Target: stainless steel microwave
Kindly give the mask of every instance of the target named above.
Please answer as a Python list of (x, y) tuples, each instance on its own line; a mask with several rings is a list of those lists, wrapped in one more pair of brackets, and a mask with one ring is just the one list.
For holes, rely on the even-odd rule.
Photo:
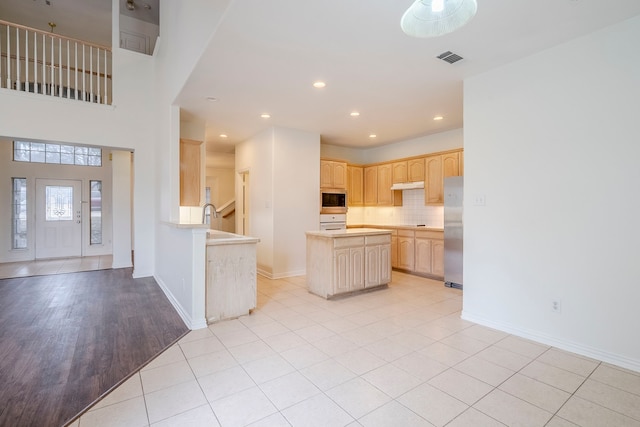
[(345, 189), (321, 189), (320, 194), (320, 213), (325, 214), (343, 214), (347, 212), (347, 194)]

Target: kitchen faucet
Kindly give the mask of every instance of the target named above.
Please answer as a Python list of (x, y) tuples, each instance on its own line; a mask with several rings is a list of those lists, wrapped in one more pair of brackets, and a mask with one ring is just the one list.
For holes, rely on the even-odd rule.
[(202, 224), (205, 224), (205, 219), (207, 206), (212, 208), (212, 212), (213, 218), (217, 218), (218, 216), (217, 209), (214, 204), (210, 203), (206, 203), (203, 207), (202, 214)]

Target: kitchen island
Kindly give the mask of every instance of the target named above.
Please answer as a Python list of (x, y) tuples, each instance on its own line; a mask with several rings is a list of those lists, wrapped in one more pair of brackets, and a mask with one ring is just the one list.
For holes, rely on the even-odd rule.
[(365, 291), (386, 286), (391, 280), (391, 232), (387, 230), (364, 228), (357, 229), (314, 231), (307, 232), (306, 275), (308, 290), (312, 293), (328, 299), (336, 296)]
[(207, 323), (213, 323), (221, 320), (234, 318), (248, 314), (256, 307), (257, 299), (256, 246), (260, 239), (216, 230), (208, 230), (206, 244), (206, 317)]

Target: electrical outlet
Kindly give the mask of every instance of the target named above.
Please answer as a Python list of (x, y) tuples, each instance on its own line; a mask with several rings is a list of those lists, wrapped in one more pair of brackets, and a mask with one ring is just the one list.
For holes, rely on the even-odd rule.
[(561, 313), (561, 301), (559, 300), (552, 300), (551, 303), (551, 311), (555, 312), (556, 313)]

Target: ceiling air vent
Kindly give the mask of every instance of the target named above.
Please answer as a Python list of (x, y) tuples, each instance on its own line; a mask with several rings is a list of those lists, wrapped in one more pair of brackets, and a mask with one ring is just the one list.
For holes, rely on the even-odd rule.
[(452, 64), (459, 61), (463, 59), (464, 58), (460, 56), (449, 51), (447, 51), (437, 56), (437, 58), (441, 59), (451, 64)]

